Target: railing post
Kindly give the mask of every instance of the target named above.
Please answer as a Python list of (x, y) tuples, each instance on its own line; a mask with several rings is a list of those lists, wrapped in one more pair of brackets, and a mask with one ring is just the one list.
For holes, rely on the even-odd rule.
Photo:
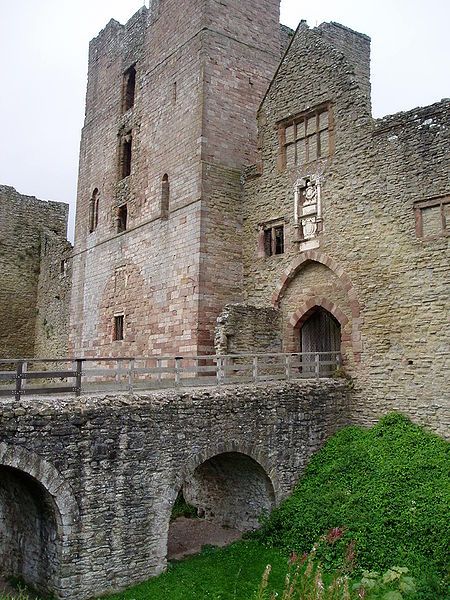
[(76, 372), (75, 389), (75, 393), (76, 397), (81, 395), (82, 381), (82, 373), (83, 359), (76, 359)]
[(316, 353), (315, 356), (315, 372), (316, 380), (319, 380), (320, 376), (320, 357), (318, 353)]
[(216, 373), (217, 381), (218, 385), (221, 385), (223, 380), (224, 373), (223, 372), (223, 358), (217, 355), (216, 360)]
[(161, 372), (162, 367), (162, 363), (161, 359), (157, 358), (156, 361), (157, 375), (157, 379), (159, 386), (161, 386), (162, 376), (162, 370)]
[(253, 380), (256, 384), (258, 380), (258, 356), (254, 356), (253, 359), (253, 366), (252, 370)]
[(134, 364), (134, 359), (130, 359), (129, 361), (128, 370), (128, 391), (133, 394), (133, 384)]
[(15, 394), (15, 398), (16, 400), (20, 400), (21, 396), (22, 386), (22, 382), (23, 362), (18, 360), (16, 368), (16, 375)]
[(342, 356), (340, 352), (339, 351), (336, 355), (336, 368), (338, 369), (342, 368)]
[(175, 384), (176, 386), (180, 385), (181, 362), (184, 359), (182, 358), (184, 357), (175, 357)]
[[(22, 383), (21, 384), (21, 390), (25, 390), (27, 386), (27, 382), (26, 378), (22, 378), (21, 376)], [(22, 364), (22, 374), (26, 374), (28, 370), (27, 367), (27, 363), (25, 360)]]
[(285, 357), (285, 371), (286, 379), (289, 380), (291, 379), (291, 356), (290, 354), (286, 354)]

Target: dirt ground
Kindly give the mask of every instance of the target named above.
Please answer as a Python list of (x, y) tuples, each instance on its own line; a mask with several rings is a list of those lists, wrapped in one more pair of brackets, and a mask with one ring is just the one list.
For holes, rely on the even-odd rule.
[(213, 523), (200, 519), (188, 519), (183, 516), (170, 523), (168, 545), (168, 560), (178, 560), (186, 556), (199, 553), (203, 545), (212, 545), (222, 547), (227, 545), (241, 538), (242, 532), (232, 529), (225, 528)]

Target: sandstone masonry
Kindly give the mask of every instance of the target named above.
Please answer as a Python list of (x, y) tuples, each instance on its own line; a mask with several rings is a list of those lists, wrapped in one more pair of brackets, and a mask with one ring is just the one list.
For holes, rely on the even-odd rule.
[[(71, 348), (75, 354), (94, 355), (199, 354), (212, 351), (215, 320), (225, 304), (242, 299), (242, 260), (239, 239), (242, 221), (240, 176), (242, 166), (256, 160), (256, 112), (292, 32), (279, 24), (279, 0), (231, 0), (225, 4), (216, 0), (163, 0), (139, 11), (124, 25), (112, 20), (90, 45), (86, 115), (81, 144), (71, 315)], [(117, 316), (124, 321), (123, 339), (118, 339), (114, 328)]]
[[(243, 232), (244, 302), (264, 310), (271, 306), (278, 311), (280, 322), (278, 333), (284, 352), (321, 348), (321, 340), (311, 340), (303, 334), (309, 319), (320, 313), (339, 330), (345, 369), (355, 380), (354, 419), (368, 424), (389, 410), (400, 410), (446, 436), (450, 420), (448, 375), (450, 350), (448, 340), (450, 278), (449, 274), (450, 144), (450, 102), (446, 99), (432, 106), (374, 120), (370, 113), (369, 78), (369, 38), (332, 22), (311, 30), (302, 22), (260, 108), (258, 118), (262, 162), (246, 171)], [(280, 253), (269, 253), (263, 243), (278, 224), (283, 227), (284, 247)], [(248, 321), (244, 309), (242, 321), (234, 319), (233, 330), (243, 332)], [(248, 349), (262, 350), (259, 344), (249, 344)], [(226, 328), (226, 315), (220, 326)]]

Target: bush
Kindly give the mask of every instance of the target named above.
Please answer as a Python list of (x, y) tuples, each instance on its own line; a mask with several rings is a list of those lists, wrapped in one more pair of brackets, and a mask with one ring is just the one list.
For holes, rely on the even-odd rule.
[(335, 570), (343, 567), (344, 547), (354, 540), (356, 565), (361, 569), (383, 571), (393, 564), (405, 565), (414, 575), (418, 575), (419, 597), (433, 599), (444, 598), (444, 582), (447, 565), (446, 545), (450, 536), (448, 509), (450, 502), (448, 479), (448, 443), (417, 426), (401, 415), (391, 413), (370, 429), (349, 426), (337, 433), (312, 459), (292, 496), (288, 499), (266, 519), (256, 537), (265, 544), (276, 546), (286, 551), (307, 552), (319, 537), (333, 528), (340, 528), (344, 533), (336, 543), (318, 550), (317, 556), (325, 570)]

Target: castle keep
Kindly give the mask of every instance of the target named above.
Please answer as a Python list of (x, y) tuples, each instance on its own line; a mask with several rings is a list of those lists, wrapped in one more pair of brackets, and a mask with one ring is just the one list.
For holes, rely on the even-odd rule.
[(214, 0), (164, 0), (143, 8), (124, 26), (112, 20), (90, 45), (86, 118), (82, 136), (75, 244), (71, 336), (73, 353), (88, 355), (202, 354), (212, 352), (215, 321), (225, 303), (242, 299), (241, 212), (241, 167), (257, 160), (256, 111), (274, 73), (288, 39), (288, 30), (279, 26), (279, 0), (218, 1)]

